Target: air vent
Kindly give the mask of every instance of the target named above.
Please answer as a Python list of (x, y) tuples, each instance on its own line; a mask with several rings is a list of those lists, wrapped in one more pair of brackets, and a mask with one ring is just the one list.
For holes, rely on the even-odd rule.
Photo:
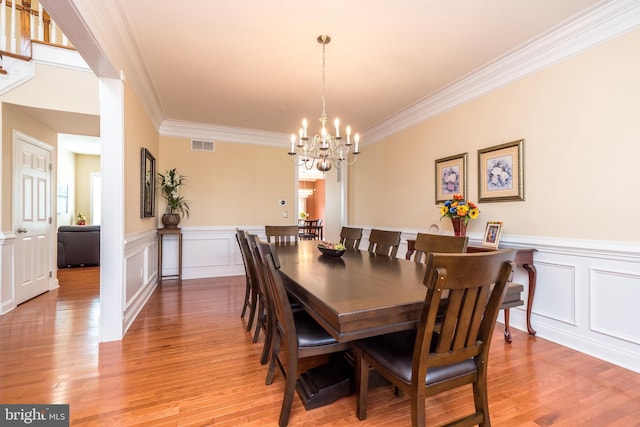
[(215, 149), (215, 142), (213, 141), (199, 140), (192, 139), (191, 142), (191, 148), (192, 150), (213, 152)]

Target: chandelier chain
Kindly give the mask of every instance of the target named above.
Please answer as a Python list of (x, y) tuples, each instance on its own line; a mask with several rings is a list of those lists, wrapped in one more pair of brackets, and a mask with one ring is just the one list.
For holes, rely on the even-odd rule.
[(322, 117), (326, 119), (326, 110), (325, 93), (326, 89), (325, 78), (325, 73), (326, 65), (325, 60), (326, 56), (325, 54), (326, 42), (324, 38), (322, 40)]

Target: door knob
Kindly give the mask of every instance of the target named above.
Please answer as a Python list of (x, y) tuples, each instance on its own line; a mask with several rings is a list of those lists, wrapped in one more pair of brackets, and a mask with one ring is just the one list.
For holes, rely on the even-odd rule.
[(18, 234), (27, 233), (28, 230), (26, 228), (20, 227), (17, 230), (17, 232)]

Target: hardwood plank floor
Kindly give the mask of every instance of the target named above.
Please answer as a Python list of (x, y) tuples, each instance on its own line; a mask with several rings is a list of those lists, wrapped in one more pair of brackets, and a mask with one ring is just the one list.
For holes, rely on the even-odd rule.
[[(71, 425), (86, 426), (264, 426), (277, 424), (284, 382), (279, 374), (271, 386), (264, 385), (267, 367), (259, 365), (262, 343), (253, 344), (245, 322), (239, 316), (244, 294), (244, 277), (186, 280), (181, 287), (174, 281), (159, 286), (122, 341), (98, 344), (99, 291), (99, 268), (59, 270), (61, 287), (27, 302), (0, 318), (0, 403), (70, 403)], [(519, 331), (513, 330), (513, 345), (505, 344), (497, 327), (489, 367), (489, 392), (492, 424), (496, 426), (640, 426), (640, 375)], [(396, 398), (390, 385), (370, 390), (368, 419), (360, 422), (355, 418), (355, 396), (346, 397), (326, 407), (306, 411), (296, 396), (289, 425), (333, 425), (390, 426), (411, 425), (407, 397)], [(466, 388), (427, 400), (427, 423), (440, 424), (471, 408), (470, 390)]]

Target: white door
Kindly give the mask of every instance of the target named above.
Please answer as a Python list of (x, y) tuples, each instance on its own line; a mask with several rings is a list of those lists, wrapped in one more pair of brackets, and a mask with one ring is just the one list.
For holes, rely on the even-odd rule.
[(50, 289), (52, 272), (51, 211), (51, 160), (53, 147), (33, 139), (23, 134), (14, 131), (13, 137), (14, 143), (14, 193), (15, 197), (14, 212), (14, 218), (16, 238), (14, 263), (15, 281), (15, 293), (16, 305), (24, 302)]

